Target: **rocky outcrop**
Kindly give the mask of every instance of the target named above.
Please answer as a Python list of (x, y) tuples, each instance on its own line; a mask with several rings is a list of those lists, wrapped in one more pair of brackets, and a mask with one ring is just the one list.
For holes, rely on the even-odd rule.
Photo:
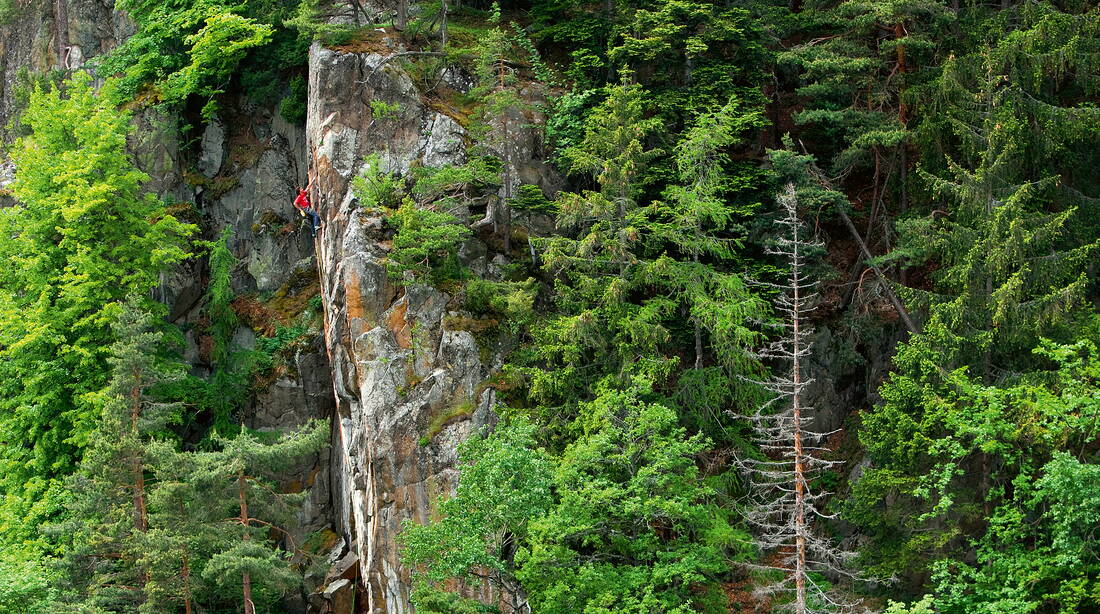
[[(463, 130), (454, 120), (425, 106), (408, 75), (376, 54), (345, 54), (314, 45), (310, 60), (310, 100), (307, 124), (310, 146), (316, 153), (319, 210), (324, 222), (318, 241), (326, 319), (326, 339), (333, 368), (337, 410), (337, 441), (333, 451), (333, 482), (341, 503), (336, 526), (358, 555), (366, 612), (408, 613), (409, 577), (398, 556), (397, 536), (404, 520), (426, 521), (433, 498), (455, 486), (456, 444), (476, 427), (492, 421), (493, 391), (480, 386), (492, 368), (480, 359), (477, 345), (470, 332), (448, 330), (445, 321), (453, 298), (437, 290), (420, 286), (396, 287), (385, 271), (388, 239), (380, 212), (360, 209), (349, 184), (368, 154), (379, 153), (387, 170), (402, 173), (415, 164), (462, 163), (465, 155)], [(399, 106), (395, 117), (372, 117), (370, 102), (376, 100)], [(429, 433), (432, 420), (453, 413), (452, 423), (437, 425), (438, 433)]]
[[(326, 317), (326, 340), (333, 369), (338, 421), (337, 442), (333, 451), (333, 486), (340, 504), (336, 526), (358, 556), (363, 612), (394, 614), (409, 612), (410, 576), (399, 557), (398, 536), (404, 521), (424, 522), (429, 518), (434, 498), (456, 486), (457, 445), (477, 428), (494, 423), (495, 391), (485, 383), (500, 361), (499, 355), (480, 346), (472, 333), (454, 326), (464, 318), (458, 298), (427, 286), (394, 284), (385, 267), (391, 237), (380, 211), (361, 209), (350, 184), (368, 155), (378, 154), (386, 172), (407, 173), (414, 167), (464, 163), (469, 139), (458, 120), (429, 106), (406, 72), (388, 57), (374, 53), (342, 53), (315, 44), (311, 50), (307, 131), (317, 177), (317, 202), (324, 224), (317, 242)], [(555, 181), (537, 151), (538, 139), (528, 119), (510, 123), (510, 133), (497, 138), (511, 147), (509, 176), (550, 187)], [(458, 254), (473, 271), (490, 274), (495, 269), (486, 246), (474, 238)], [(373, 100), (398, 110), (384, 117), (372, 115)], [(496, 600), (487, 588), (473, 590), (481, 599)]]

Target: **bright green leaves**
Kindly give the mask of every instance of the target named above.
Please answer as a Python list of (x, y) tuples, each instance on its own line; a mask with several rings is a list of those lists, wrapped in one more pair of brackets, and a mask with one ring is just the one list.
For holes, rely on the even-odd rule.
[(937, 532), (945, 538), (959, 531), (959, 525), (979, 520), (990, 506), (1004, 504), (1018, 480), (1027, 478), (1033, 467), (1061, 454), (1060, 450), (1081, 451), (1096, 437), (1100, 408), (1096, 387), (1100, 358), (1092, 342), (1081, 341), (1068, 346), (1045, 342), (1035, 352), (1052, 361), (1055, 369), (1014, 385), (986, 386), (963, 370), (945, 371), (934, 339), (942, 339), (943, 326), (933, 321), (922, 336), (901, 347), (896, 359), (898, 370), (882, 388), (883, 404), (863, 417), (862, 441), (879, 468), (870, 469), (854, 487), (853, 500), (849, 502), (853, 520), (872, 526), (882, 521), (867, 509), (877, 507), (885, 493), (897, 493), (909, 503), (891, 540), (906, 536), (923, 539), (909, 541), (897, 562), (911, 564), (912, 549), (928, 554), (945, 545), (946, 541), (926, 539)]
[(706, 446), (701, 436), (688, 437), (669, 408), (641, 401), (637, 391), (607, 392), (584, 406), (579, 424), (582, 434), (557, 457), (537, 447), (534, 427), (521, 420), (464, 445), (463, 458), (466, 462), (455, 497), (441, 500), (442, 519), (424, 527), (408, 524), (403, 535), (408, 559), (423, 566), (425, 577), (437, 583), (450, 577), (469, 578), (472, 571), (489, 572), (490, 580), (519, 598), (515, 591), (521, 587), (534, 611), (551, 613), (592, 612), (620, 613), (693, 611), (704, 600), (694, 587), (724, 572), (727, 555), (723, 540), (725, 519), (712, 513), (704, 501), (714, 492), (701, 480), (693, 458)]
[(460, 446), (460, 457), (463, 463), (461, 486), (454, 496), (440, 501), (438, 509), (444, 520), (422, 526), (407, 521), (402, 536), (407, 560), (416, 565), (424, 565), (426, 579), (440, 583), (450, 578), (470, 579), (475, 571), (489, 572), (491, 581), (513, 590), (517, 587), (509, 548), (527, 539), (530, 520), (545, 514), (552, 504), (552, 458), (535, 444), (535, 427), (521, 420), (512, 425), (499, 427), (490, 437), (475, 437)]
[(207, 99), (207, 103), (203, 110), (204, 117), (211, 118), (215, 110), (213, 98), (222, 92), (229, 78), (248, 51), (270, 41), (274, 28), (235, 14), (221, 12), (206, 17), (200, 30), (184, 39), (189, 48), (190, 63), (164, 78), (162, 92), (166, 102), (181, 102), (188, 96), (194, 94)]
[(12, 193), (21, 204), (0, 213), (0, 233), (9, 238), (0, 244), (0, 255), (14, 265), (0, 281), (0, 327), (3, 433), (8, 445), (3, 447), (4, 490), (12, 496), (24, 491), (25, 483), (41, 497), (39, 477), (59, 475), (72, 470), (99, 417), (94, 395), (107, 384), (108, 366), (106, 359), (113, 337), (111, 329), (120, 302), (128, 295), (146, 296), (159, 282), (159, 272), (186, 257), (186, 238), (194, 229), (170, 216), (157, 198), (140, 190), (147, 177), (133, 166), (126, 151), (129, 117), (113, 107), (110, 82), (101, 95), (94, 94), (88, 75), (79, 73), (61, 90), (36, 90), (22, 119), (31, 134), (17, 142), (12, 154), (18, 170)]
[(127, 97), (135, 96), (142, 88), (153, 87), (158, 101), (181, 103), (192, 94), (206, 100), (202, 115), (208, 120), (217, 112), (215, 97), (223, 92), (230, 78), (247, 55), (271, 42), (280, 22), (264, 23), (277, 15), (278, 11), (270, 7), (250, 5), (259, 3), (235, 3), (218, 0), (190, 0), (166, 3), (129, 0), (118, 3), (118, 9), (126, 11), (138, 26), (136, 33), (102, 60), (102, 70), (109, 74), (121, 74), (122, 94)]
[(460, 266), (454, 259), (458, 247), (471, 236), (471, 231), (451, 214), (417, 207), (410, 199), (406, 199), (388, 218), (396, 231), (393, 241), (393, 249), (387, 264), (390, 276), (398, 280), (405, 279), (406, 273), (410, 274), (412, 279), (426, 279), (434, 272), (444, 273), (443, 264), (450, 264), (455, 271)]
[(530, 548), (516, 557), (522, 567), (518, 575), (530, 594), (534, 610), (548, 612), (691, 612), (701, 599), (690, 588), (725, 571), (724, 552), (701, 538), (714, 520), (703, 502), (713, 491), (700, 479), (692, 457), (706, 446), (700, 435), (689, 437), (677, 424), (676, 414), (665, 406), (643, 403), (634, 391), (604, 393), (582, 409), (583, 434), (562, 453), (555, 476), (558, 503), (547, 515), (532, 522)]
[(1100, 466), (1081, 462), (1065, 452), (1058, 452), (1039, 472), (1041, 477), (1023, 474), (1015, 480), (1015, 498), (998, 508), (990, 517), (988, 533), (976, 542), (977, 560), (973, 565), (945, 560), (934, 566), (938, 607), (946, 614), (988, 614), (1046, 612), (1070, 613), (1090, 611), (1100, 605), (1096, 540), (1092, 530), (1100, 520)]
[(635, 199), (645, 186), (641, 173), (647, 163), (660, 153), (645, 147), (646, 138), (661, 125), (658, 119), (645, 117), (645, 101), (643, 89), (638, 84), (630, 85), (625, 82), (620, 86), (610, 89), (608, 98), (593, 110), (587, 120), (583, 140), (575, 146), (562, 152), (561, 157), (568, 173), (589, 173), (595, 176), (603, 194), (617, 207), (628, 206), (618, 201)]

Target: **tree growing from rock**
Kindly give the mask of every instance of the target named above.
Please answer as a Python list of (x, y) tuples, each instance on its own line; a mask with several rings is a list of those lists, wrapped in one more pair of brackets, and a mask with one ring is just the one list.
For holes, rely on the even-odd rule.
[(822, 574), (843, 574), (846, 555), (826, 539), (813, 532), (815, 519), (827, 517), (820, 504), (832, 493), (812, 487), (811, 481), (836, 462), (821, 458), (823, 440), (828, 434), (810, 429), (813, 408), (807, 404), (806, 392), (812, 381), (803, 375), (804, 366), (811, 353), (812, 328), (806, 320), (816, 301), (818, 283), (807, 272), (808, 256), (822, 245), (811, 239), (798, 216), (798, 203), (793, 183), (788, 185), (778, 197), (782, 217), (776, 222), (785, 232), (767, 250), (787, 262), (790, 272), (775, 301), (775, 311), (782, 317), (780, 338), (766, 345), (759, 353), (759, 359), (775, 361), (788, 367), (760, 383), (771, 395), (771, 399), (748, 417), (753, 424), (760, 455), (738, 461), (752, 484), (753, 501), (745, 516), (756, 529), (756, 543), (765, 556), (765, 563), (753, 565), (767, 573), (780, 572), (781, 578), (770, 584), (761, 584), (760, 591), (779, 601), (776, 608), (803, 614), (832, 611), (849, 606), (833, 595), (821, 578)]

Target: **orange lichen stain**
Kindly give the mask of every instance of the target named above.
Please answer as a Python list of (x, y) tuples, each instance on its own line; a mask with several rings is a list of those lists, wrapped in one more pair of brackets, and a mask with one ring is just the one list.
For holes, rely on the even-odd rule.
[(361, 281), (358, 275), (352, 271), (348, 271), (345, 280), (345, 298), (347, 319), (352, 320), (357, 318), (361, 319), (365, 317), (365, 308), (363, 302), (361, 291)]
[(387, 319), (387, 327), (395, 334), (395, 340), (399, 347), (406, 349), (412, 349), (411, 327), (406, 320), (407, 306), (407, 302), (402, 302), (394, 307)]

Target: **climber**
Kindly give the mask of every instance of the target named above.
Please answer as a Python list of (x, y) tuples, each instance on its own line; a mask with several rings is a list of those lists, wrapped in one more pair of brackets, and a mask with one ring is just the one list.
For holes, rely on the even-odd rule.
[(313, 184), (312, 172), (309, 183), (304, 189), (299, 187), (298, 193), (293, 202), (294, 206), (299, 212), (303, 216), (309, 215), (311, 219), (311, 236), (315, 236), (317, 229), (321, 226), (319, 216), (313, 208), (309, 199), (309, 192)]

